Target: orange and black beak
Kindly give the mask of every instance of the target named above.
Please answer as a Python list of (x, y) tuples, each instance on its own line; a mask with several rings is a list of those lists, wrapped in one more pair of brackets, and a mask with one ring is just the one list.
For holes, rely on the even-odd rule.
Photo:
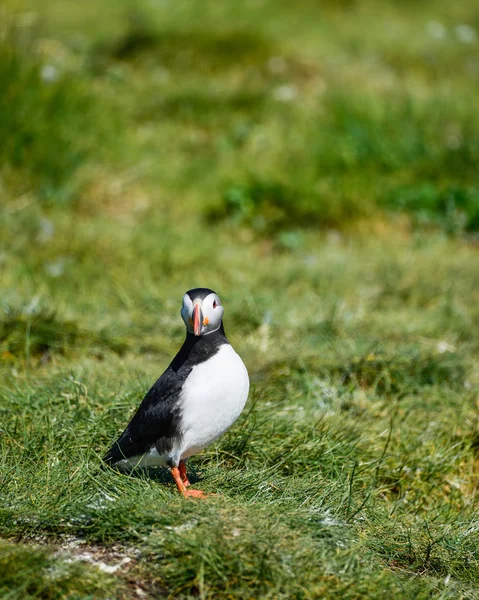
[(202, 328), (203, 322), (203, 316), (200, 304), (196, 303), (194, 306), (192, 315), (193, 329), (195, 336), (200, 336)]

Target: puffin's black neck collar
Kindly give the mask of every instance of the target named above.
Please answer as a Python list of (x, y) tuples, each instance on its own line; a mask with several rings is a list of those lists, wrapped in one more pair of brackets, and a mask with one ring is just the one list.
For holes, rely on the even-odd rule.
[(221, 346), (228, 343), (224, 329), (223, 322), (220, 327), (215, 331), (203, 336), (196, 336), (188, 331), (182, 347), (170, 365), (173, 370), (177, 372), (185, 363), (194, 366), (203, 362), (215, 355)]
[(190, 339), (195, 340), (196, 340), (197, 343), (199, 340), (204, 340), (205, 338), (209, 338), (214, 335), (217, 334), (223, 335), (223, 337), (226, 337), (223, 322), (222, 320), (220, 326), (216, 330), (203, 334), (200, 336), (196, 336), (191, 332), (187, 329), (186, 330), (186, 340)]

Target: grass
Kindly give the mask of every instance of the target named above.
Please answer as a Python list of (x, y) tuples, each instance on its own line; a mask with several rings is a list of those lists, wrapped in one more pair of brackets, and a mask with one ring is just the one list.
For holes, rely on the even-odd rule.
[[(476, 107), (479, 13), (469, 2), (400, 3), (375, 0), (311, 3), (263, 2), (239, 7), (234, 3), (155, 3), (22, 0), (2, 9), (0, 32), (0, 126), (0, 290), (0, 596), (7, 598), (384, 598), (478, 598), (478, 358), (479, 302), (477, 265), (479, 124)], [(126, 476), (100, 468), (102, 455), (181, 344), (184, 333), (178, 310), (184, 290), (201, 284), (214, 288), (223, 300), (227, 333), (249, 369), (252, 388), (247, 408), (230, 432), (191, 461), (193, 485), (218, 494), (203, 502), (183, 501), (163, 470)]]

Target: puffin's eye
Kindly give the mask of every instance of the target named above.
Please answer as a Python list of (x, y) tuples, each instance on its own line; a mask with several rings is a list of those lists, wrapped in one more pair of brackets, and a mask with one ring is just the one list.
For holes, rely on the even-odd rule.
[(215, 309), (217, 305), (216, 300), (214, 300), (213, 303), (213, 309)]

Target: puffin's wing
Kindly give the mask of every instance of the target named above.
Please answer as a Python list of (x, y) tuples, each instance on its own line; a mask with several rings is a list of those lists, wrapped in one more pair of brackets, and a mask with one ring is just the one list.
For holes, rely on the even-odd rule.
[(160, 446), (160, 450), (167, 452), (171, 448), (171, 443), (178, 432), (180, 413), (179, 397), (185, 378), (173, 370), (170, 366), (149, 390), (131, 421), (123, 433), (110, 449), (104, 458), (105, 462), (112, 465), (121, 460), (147, 453), (153, 444)]

